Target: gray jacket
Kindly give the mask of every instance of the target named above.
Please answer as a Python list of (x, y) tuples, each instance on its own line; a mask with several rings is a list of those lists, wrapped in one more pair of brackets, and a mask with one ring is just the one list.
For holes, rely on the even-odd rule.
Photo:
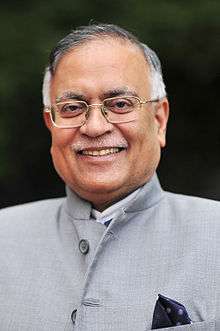
[(155, 175), (152, 180), (141, 188), (134, 200), (119, 210), (117, 216), (108, 227), (90, 219), (91, 205), (68, 189), (66, 198), (46, 200), (0, 210), (0, 331), (7, 331), (146, 331), (151, 329), (153, 312), (158, 293), (178, 301), (185, 305), (193, 324), (186, 326), (178, 326), (165, 330), (187, 331), (220, 330), (218, 323), (220, 316), (220, 203), (208, 200), (164, 192), (161, 188)]

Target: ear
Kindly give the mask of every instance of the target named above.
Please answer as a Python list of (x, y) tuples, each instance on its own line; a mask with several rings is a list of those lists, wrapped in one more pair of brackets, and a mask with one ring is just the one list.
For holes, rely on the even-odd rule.
[(47, 128), (51, 131), (52, 125), (51, 117), (49, 112), (45, 111), (43, 111), (43, 114), (44, 122)]
[(169, 114), (169, 103), (167, 99), (168, 98), (163, 98), (156, 104), (155, 113), (155, 118), (158, 129), (157, 136), (158, 134), (158, 140), (161, 148), (165, 146), (166, 144), (166, 131)]

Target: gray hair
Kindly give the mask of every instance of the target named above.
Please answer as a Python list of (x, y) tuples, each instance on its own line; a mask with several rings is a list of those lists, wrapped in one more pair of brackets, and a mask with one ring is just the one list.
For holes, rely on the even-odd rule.
[(79, 46), (91, 40), (98, 39), (108, 38), (110, 37), (127, 41), (135, 45), (142, 51), (149, 66), (151, 75), (151, 98), (155, 99), (159, 98), (160, 99), (166, 96), (165, 85), (163, 79), (161, 66), (160, 61), (158, 57), (154, 51), (146, 45), (140, 42), (133, 34), (122, 28), (116, 25), (110, 24), (92, 24), (87, 26), (82, 26), (74, 30), (58, 42), (54, 49), (50, 52), (49, 64), (45, 71), (42, 90), (43, 94), (43, 102), (44, 106), (49, 107), (51, 106), (50, 95), (50, 86), (53, 75), (54, 76), (58, 62), (64, 55), (70, 51), (75, 47)]

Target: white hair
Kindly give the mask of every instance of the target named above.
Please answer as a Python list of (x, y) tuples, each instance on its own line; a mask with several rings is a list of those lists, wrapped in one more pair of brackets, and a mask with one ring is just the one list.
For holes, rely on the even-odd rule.
[(51, 73), (48, 66), (45, 70), (44, 79), (43, 78), (42, 95), (43, 103), (44, 107), (51, 107), (50, 90), (50, 88), (52, 77)]

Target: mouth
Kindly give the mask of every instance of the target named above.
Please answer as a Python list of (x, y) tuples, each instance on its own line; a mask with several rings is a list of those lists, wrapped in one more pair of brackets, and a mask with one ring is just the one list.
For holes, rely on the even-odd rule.
[(107, 148), (102, 148), (94, 149), (96, 148), (90, 149), (85, 149), (78, 151), (78, 154), (88, 156), (96, 157), (105, 156), (118, 153), (126, 149), (123, 147), (109, 147)]

